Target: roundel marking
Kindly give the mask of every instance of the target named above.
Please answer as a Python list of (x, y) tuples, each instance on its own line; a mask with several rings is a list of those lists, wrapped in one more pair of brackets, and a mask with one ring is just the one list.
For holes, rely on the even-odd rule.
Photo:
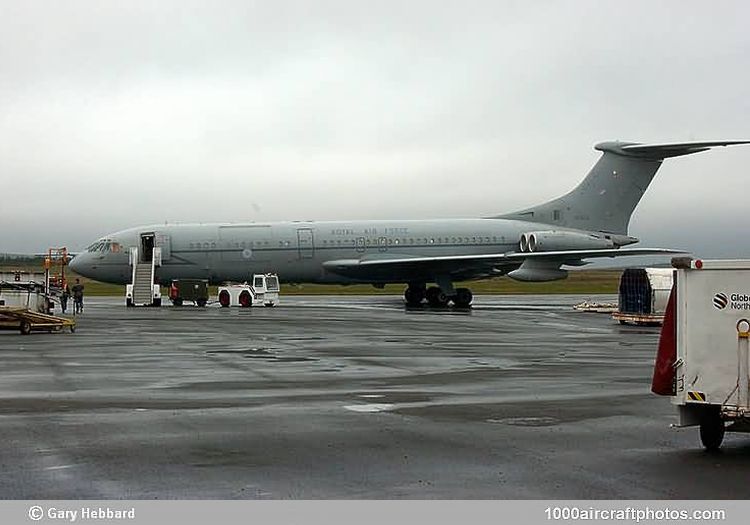
[(242, 256), (244, 259), (248, 259), (252, 257), (252, 250), (248, 248), (246, 248), (242, 250)]
[(713, 304), (717, 309), (722, 310), (728, 305), (728, 298), (726, 294), (722, 293), (717, 293), (713, 298)]

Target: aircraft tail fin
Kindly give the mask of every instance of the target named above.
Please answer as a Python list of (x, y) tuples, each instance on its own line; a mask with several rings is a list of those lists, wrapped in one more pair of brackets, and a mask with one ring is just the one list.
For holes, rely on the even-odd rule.
[(632, 214), (664, 159), (705, 151), (717, 146), (750, 144), (750, 141), (712, 141), (700, 142), (649, 144), (622, 142), (601, 142), (594, 147), (603, 154), (581, 183), (569, 193), (540, 205), (508, 214), (500, 215), (491, 218), (513, 219), (571, 228), (603, 232), (621, 235), (627, 235), (629, 221)]

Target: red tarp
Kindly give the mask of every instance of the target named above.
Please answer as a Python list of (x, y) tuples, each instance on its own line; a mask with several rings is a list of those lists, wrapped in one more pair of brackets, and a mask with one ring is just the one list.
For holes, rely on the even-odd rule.
[(661, 332), (654, 367), (651, 390), (656, 394), (661, 395), (672, 396), (676, 394), (675, 387), (675, 373), (674, 364), (676, 360), (676, 321), (675, 317), (676, 301), (676, 292), (674, 284), (669, 297)]

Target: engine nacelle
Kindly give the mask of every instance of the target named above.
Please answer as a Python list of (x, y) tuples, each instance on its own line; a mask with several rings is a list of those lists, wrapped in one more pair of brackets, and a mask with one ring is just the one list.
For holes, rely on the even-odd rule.
[(592, 234), (563, 231), (536, 231), (522, 234), (519, 243), (519, 248), (521, 252), (537, 252), (567, 250), (581, 250), (602, 249), (615, 248), (614, 240)]

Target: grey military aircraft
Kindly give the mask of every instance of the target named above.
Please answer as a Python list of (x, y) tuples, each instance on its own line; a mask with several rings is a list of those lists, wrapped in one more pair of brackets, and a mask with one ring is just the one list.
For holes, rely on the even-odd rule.
[(627, 233), (631, 215), (664, 159), (705, 151), (713, 147), (750, 143), (750, 141), (714, 141), (704, 142), (649, 144), (622, 142), (602, 142), (594, 147), (603, 154), (582, 182), (569, 193), (540, 205), (506, 214), (482, 218), (464, 219), (348, 221), (323, 222), (301, 221), (268, 223), (155, 225), (132, 228), (102, 237), (73, 259), (71, 269), (80, 274), (101, 281), (124, 284), (130, 282), (133, 252), (143, 263), (152, 260), (155, 246), (160, 248), (161, 262), (155, 273), (157, 281), (166, 285), (173, 279), (202, 278), (214, 283), (248, 280), (253, 273), (277, 272), (282, 282), (303, 283), (369, 283), (379, 288), (388, 283), (406, 283), (405, 298), (407, 305), (419, 305), (426, 299), (431, 306), (469, 306), (473, 297), (469, 288), (454, 288), (454, 282), (506, 275), (519, 281), (548, 281), (566, 278), (568, 271), (562, 267), (577, 267), (594, 258), (679, 253), (673, 250), (650, 248), (621, 248), (639, 241)]

